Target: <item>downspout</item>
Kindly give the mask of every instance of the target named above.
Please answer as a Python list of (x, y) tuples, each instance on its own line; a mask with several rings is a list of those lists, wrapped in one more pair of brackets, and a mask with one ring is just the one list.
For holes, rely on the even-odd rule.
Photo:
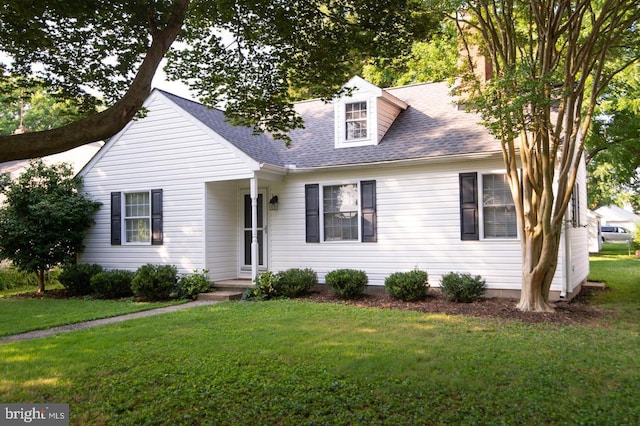
[(569, 235), (569, 232), (571, 228), (570, 224), (571, 222), (567, 216), (565, 216), (564, 225), (563, 235), (564, 245), (564, 259), (563, 263), (564, 267), (564, 279), (562, 285), (560, 296), (563, 299), (567, 297), (567, 293), (571, 286), (571, 271), (572, 267), (571, 258), (571, 247)]

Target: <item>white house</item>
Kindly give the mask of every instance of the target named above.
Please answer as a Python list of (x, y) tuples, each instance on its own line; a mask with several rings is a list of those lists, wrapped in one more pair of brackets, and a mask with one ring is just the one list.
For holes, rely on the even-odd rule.
[[(383, 287), (385, 278), (394, 272), (411, 270), (416, 267), (428, 271), (431, 285), (438, 286), (442, 275), (454, 271), (481, 275), (487, 282), (489, 293), (516, 296), (521, 286), (521, 254), (514, 207), (505, 178), (500, 145), (479, 123), (479, 117), (459, 110), (453, 103), (445, 83), (420, 84), (383, 90), (355, 76), (347, 85), (355, 88), (351, 95), (327, 104), (317, 99), (296, 104), (306, 127), (291, 132), (291, 148), (265, 134), (254, 135), (251, 129), (228, 125), (222, 112), (155, 89), (146, 102), (147, 116), (133, 122), (109, 141), (81, 172), (87, 195), (104, 203), (85, 242), (86, 248), (79, 261), (101, 264), (105, 267), (135, 269), (145, 263), (176, 265), (182, 273), (205, 268), (213, 281), (251, 277), (266, 269), (277, 271), (295, 267), (315, 269), (322, 283), (327, 272), (341, 267), (366, 270), (370, 285)], [(574, 199), (574, 217), (565, 230), (557, 272), (551, 288), (553, 297), (569, 296), (578, 290), (588, 273), (585, 172), (582, 167)]]

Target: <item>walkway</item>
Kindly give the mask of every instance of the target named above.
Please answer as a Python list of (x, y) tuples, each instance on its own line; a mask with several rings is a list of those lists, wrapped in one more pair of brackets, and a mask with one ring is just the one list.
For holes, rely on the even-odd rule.
[(2, 337), (0, 339), (0, 344), (26, 340), (30, 340), (62, 333), (114, 323), (126, 321), (132, 319), (147, 317), (190, 308), (198, 306), (209, 305), (217, 303), (217, 301), (207, 300), (197, 300), (191, 302), (154, 309), (118, 316), (90, 321), (66, 325), (43, 330), (39, 330), (13, 335)]

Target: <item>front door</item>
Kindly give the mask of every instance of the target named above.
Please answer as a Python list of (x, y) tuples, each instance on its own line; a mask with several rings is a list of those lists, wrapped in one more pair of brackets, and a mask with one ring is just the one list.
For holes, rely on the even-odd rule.
[[(250, 194), (246, 193), (243, 198), (243, 220), (242, 239), (243, 243), (242, 258), (242, 271), (251, 270), (251, 253), (252, 231), (252, 210)], [(265, 222), (264, 207), (264, 194), (259, 192), (257, 202), (257, 214), (258, 248), (258, 269), (265, 269), (265, 233), (264, 226)]]

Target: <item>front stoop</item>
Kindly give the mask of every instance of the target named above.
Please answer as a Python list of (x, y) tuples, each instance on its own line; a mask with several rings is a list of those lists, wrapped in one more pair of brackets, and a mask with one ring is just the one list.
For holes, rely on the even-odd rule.
[(230, 290), (222, 290), (218, 291), (211, 292), (198, 294), (197, 300), (222, 301), (239, 300), (242, 298), (243, 292), (236, 291)]
[(217, 301), (240, 300), (247, 289), (254, 287), (252, 281), (247, 279), (232, 279), (230, 280), (217, 281), (212, 285), (213, 291), (205, 293), (200, 293), (197, 298), (199, 300), (213, 300)]

